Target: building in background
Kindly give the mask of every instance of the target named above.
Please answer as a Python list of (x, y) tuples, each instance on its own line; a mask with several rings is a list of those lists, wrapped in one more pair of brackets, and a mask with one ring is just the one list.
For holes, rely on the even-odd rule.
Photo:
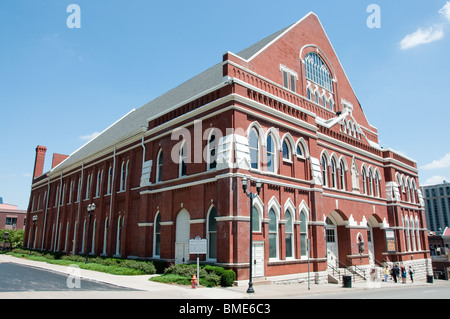
[[(292, 280), (307, 280), (309, 269), (315, 282), (324, 282), (340, 268), (350, 267), (358, 276), (364, 276), (364, 270), (387, 263), (399, 262), (415, 267), (417, 278), (424, 278), (431, 268), (422, 196), (419, 186), (417, 162), (378, 144), (378, 129), (369, 123), (338, 58), (317, 16), (311, 12), (299, 21), (269, 36), (238, 53), (226, 52), (217, 64), (145, 105), (128, 113), (88, 143), (68, 157), (59, 157), (48, 173), (42, 171), (46, 148), (39, 146), (36, 150), (35, 170), (28, 213), (25, 246), (71, 254), (86, 254), (155, 260), (178, 264), (191, 262), (197, 256), (189, 254), (189, 240), (198, 236), (207, 240), (207, 253), (201, 256), (203, 262), (235, 269), (238, 280), (249, 279), (249, 264), (253, 265), (252, 276), (273, 279), (285, 274)], [(253, 201), (253, 207), (243, 191), (243, 179), (248, 179), (248, 188), (255, 193), (257, 181), (262, 183), (261, 193)], [(38, 217), (34, 236), (30, 236), (33, 215)], [(253, 235), (253, 244), (250, 250), (250, 231)]]
[(443, 183), (434, 185), (421, 186), (422, 194), (424, 195), (425, 205), (425, 214), (429, 230), (436, 232), (442, 232), (446, 227), (450, 227), (450, 184), (443, 180)]
[(18, 206), (14, 205), (8, 204), (3, 203), (3, 198), (0, 197), (0, 229), (16, 229), (21, 230), (25, 228), (25, 223), (26, 219), (27, 211), (18, 209)]

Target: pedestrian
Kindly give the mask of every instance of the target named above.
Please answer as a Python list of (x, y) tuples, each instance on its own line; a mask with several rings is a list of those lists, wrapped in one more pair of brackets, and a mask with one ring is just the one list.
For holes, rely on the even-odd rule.
[(397, 277), (399, 272), (398, 267), (395, 263), (391, 271), (391, 274), (395, 283), (397, 283)]
[(409, 271), (408, 271), (410, 276), (411, 282), (414, 283), (414, 281), (413, 276), (414, 272), (411, 266), (409, 266)]
[(388, 265), (386, 265), (384, 271), (384, 279), (385, 277), (384, 281), (387, 282), (388, 282), (388, 277), (390, 273)]
[(406, 281), (407, 275), (405, 266), (402, 264), (400, 268), (401, 270), (402, 283), (406, 283)]

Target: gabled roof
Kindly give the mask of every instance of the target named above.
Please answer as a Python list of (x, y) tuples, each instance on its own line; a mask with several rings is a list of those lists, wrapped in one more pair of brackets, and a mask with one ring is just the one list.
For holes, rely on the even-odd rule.
[(442, 235), (442, 237), (450, 237), (450, 228), (446, 227)]
[(248, 60), (256, 54), (263, 49), (273, 41), (275, 40), (287, 30), (293, 25), (291, 25), (278, 31), (274, 33), (260, 41), (249, 47), (243, 50), (236, 54), (245, 60)]
[(74, 152), (65, 160), (51, 170), (50, 173), (57, 172), (101, 151), (111, 147), (123, 140), (142, 131), (142, 127), (147, 126), (149, 119), (163, 114), (178, 104), (183, 103), (203, 92), (215, 87), (223, 81), (222, 70), (222, 64), (218, 63), (210, 68), (194, 77), (139, 108), (132, 110), (97, 136), (91, 140)]
[(277, 41), (280, 37), (309, 16), (313, 15), (317, 17), (313, 12), (310, 12), (302, 18), (296, 22), (272, 34), (258, 42), (236, 54), (245, 60), (249, 60), (269, 46), (273, 43)]

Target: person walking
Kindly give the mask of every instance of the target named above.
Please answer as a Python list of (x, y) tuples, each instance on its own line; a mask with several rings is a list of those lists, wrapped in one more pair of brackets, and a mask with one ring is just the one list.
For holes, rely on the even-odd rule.
[(411, 282), (411, 283), (415, 283), (414, 282), (413, 276), (414, 272), (411, 266), (409, 266), (409, 270), (408, 271), (410, 276)]
[(384, 281), (387, 282), (388, 282), (388, 277), (390, 273), (390, 271), (388, 265), (386, 265), (384, 271)]

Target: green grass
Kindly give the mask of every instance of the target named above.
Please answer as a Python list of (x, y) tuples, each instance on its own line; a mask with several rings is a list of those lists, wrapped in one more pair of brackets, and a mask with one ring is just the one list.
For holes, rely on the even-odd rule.
[[(147, 270), (150, 267), (140, 267), (141, 263), (146, 266), (150, 263), (113, 259), (105, 259), (93, 258), (87, 265), (85, 262), (85, 257), (79, 256), (64, 256), (60, 257), (47, 253), (32, 252), (31, 256), (25, 251), (17, 249), (7, 253), (9, 255), (19, 258), (24, 258), (35, 261), (44, 262), (51, 264), (66, 266), (76, 265), (82, 269), (97, 271), (117, 275), (124, 275), (128, 276), (143, 275), (155, 272)], [(104, 262), (107, 264), (101, 264), (95, 261)], [(137, 268), (128, 267), (127, 265), (130, 265)], [(139, 267), (144, 269), (138, 269)]]

